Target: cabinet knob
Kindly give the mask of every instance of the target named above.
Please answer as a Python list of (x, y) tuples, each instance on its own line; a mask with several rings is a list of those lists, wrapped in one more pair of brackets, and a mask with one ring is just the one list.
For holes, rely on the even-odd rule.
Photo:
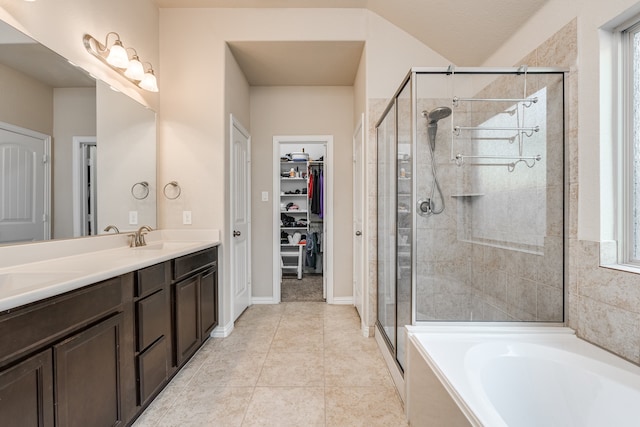
[(357, 236), (361, 236), (362, 234), (362, 232), (360, 231), (356, 231), (355, 234)]
[(241, 232), (236, 230), (234, 230), (233, 233), (233, 237), (237, 237), (241, 235)]

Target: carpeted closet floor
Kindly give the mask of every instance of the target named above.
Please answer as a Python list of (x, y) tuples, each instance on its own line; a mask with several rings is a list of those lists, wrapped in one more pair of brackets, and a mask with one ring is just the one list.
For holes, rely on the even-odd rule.
[(304, 274), (302, 279), (298, 280), (295, 276), (283, 276), (281, 287), (281, 302), (324, 302), (323, 293), (323, 275), (319, 274)]

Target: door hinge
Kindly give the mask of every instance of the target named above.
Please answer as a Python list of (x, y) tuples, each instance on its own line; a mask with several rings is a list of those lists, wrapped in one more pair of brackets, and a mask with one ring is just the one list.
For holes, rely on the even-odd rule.
[(49, 156), (47, 154), (43, 154), (42, 161), (43, 165), (44, 164), (48, 163), (49, 159)]
[(48, 217), (46, 213), (43, 213), (42, 216), (42, 220), (43, 222), (47, 222), (48, 221)]

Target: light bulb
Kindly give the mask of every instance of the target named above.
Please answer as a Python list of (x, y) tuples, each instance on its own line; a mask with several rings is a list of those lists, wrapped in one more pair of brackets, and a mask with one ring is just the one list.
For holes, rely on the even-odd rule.
[(143, 89), (152, 92), (158, 92), (159, 90), (157, 85), (157, 81), (152, 69), (145, 73), (142, 79), (138, 85)]
[(145, 74), (144, 68), (142, 64), (139, 60), (137, 56), (133, 56), (133, 57), (129, 62), (127, 70), (125, 72), (125, 76), (133, 80), (140, 81), (142, 80)]
[(127, 69), (129, 62), (128, 55), (126, 51), (122, 45), (121, 41), (118, 39), (111, 48), (108, 56), (106, 60), (111, 65), (118, 68)]

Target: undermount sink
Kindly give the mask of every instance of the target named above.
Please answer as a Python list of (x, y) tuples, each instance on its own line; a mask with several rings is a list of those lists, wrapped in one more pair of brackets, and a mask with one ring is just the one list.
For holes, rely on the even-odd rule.
[(189, 242), (156, 242), (158, 243), (153, 243), (142, 246), (134, 247), (133, 250), (136, 251), (150, 251), (171, 250), (175, 250), (190, 246), (193, 243)]
[(77, 273), (73, 272), (17, 272), (15, 273), (0, 273), (0, 290), (15, 290), (35, 287), (39, 287), (70, 279)]

